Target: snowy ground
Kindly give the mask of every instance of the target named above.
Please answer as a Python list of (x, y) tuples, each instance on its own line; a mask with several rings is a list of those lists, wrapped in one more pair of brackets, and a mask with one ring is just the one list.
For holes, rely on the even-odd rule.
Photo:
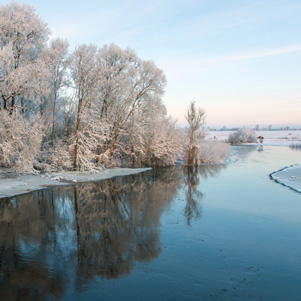
[(116, 168), (112, 169), (104, 170), (98, 173), (87, 173), (71, 172), (49, 173), (41, 175), (26, 175), (8, 174), (0, 173), (0, 198), (9, 197), (20, 194), (23, 194), (35, 190), (45, 189), (46, 187), (66, 185), (70, 185), (70, 183), (84, 182), (91, 181), (98, 181), (114, 177), (135, 174), (140, 173), (150, 169), (151, 168), (138, 168), (134, 169), (126, 168)]
[(291, 188), (299, 192), (301, 192), (301, 165), (294, 165), (285, 168), (279, 171), (275, 172), (270, 175), (272, 179), (281, 184)]
[[(293, 130), (291, 131), (258, 131), (256, 132), (256, 136), (263, 136), (264, 138), (263, 145), (270, 146), (288, 146), (292, 144), (301, 144), (301, 131), (299, 130)], [(234, 133), (234, 131), (209, 131), (207, 132), (206, 133), (206, 140), (211, 140), (216, 139), (222, 141), (227, 141), (230, 134), (230, 133)]]

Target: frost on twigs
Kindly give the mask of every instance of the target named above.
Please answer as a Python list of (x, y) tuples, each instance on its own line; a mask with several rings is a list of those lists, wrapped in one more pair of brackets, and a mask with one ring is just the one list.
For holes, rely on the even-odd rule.
[(12, 2), (12, 3), (0, 7), (0, 92), (4, 109), (14, 109), (19, 100), (22, 107), (26, 105), (30, 107), (29, 103), (38, 102), (40, 98), (48, 93), (49, 83), (49, 71), (46, 64), (41, 58), (41, 54), (46, 45), (47, 40), (50, 32), (47, 26), (36, 14), (33, 7)]
[(40, 147), (42, 139), (42, 128), (40, 122), (36, 120), (28, 119), (16, 112), (11, 114), (7, 111), (1, 111), (0, 114), (0, 166), (8, 168), (20, 172), (31, 173), (35, 173), (34, 167), (35, 159)]
[(204, 110), (200, 108), (196, 108), (195, 103), (191, 102), (189, 107), (187, 111), (187, 115), (185, 117), (189, 125), (185, 147), (184, 161), (185, 165), (189, 165), (190, 166), (194, 165), (198, 165), (199, 145), (200, 141), (204, 138), (204, 134), (201, 128), (205, 123), (206, 115)]
[(223, 163), (223, 161), (229, 154), (231, 150), (230, 146), (226, 143), (219, 141), (202, 141), (200, 145), (199, 153), (199, 157), (200, 163)]
[(256, 133), (251, 129), (247, 127), (242, 127), (244, 128), (241, 128), (237, 131), (229, 135), (229, 143), (235, 145), (245, 143), (255, 143), (257, 142)]
[(41, 169), (47, 172), (58, 171), (68, 171), (72, 169), (72, 160), (68, 145), (67, 144), (62, 142), (63, 141), (58, 141), (55, 146), (52, 150), (48, 150), (44, 153), (48, 158), (48, 160), (41, 160), (41, 163), (37, 166)]
[(0, 111), (1, 115), (0, 134), (0, 167), (8, 168), (23, 172), (33, 172), (37, 170), (52, 171), (97, 171), (105, 167), (127, 166), (140, 167), (144, 165), (160, 166), (173, 165), (181, 152), (183, 143), (180, 139), (175, 121), (167, 116), (165, 107), (162, 102), (166, 81), (163, 71), (153, 62), (140, 59), (132, 49), (122, 49), (114, 44), (101, 46), (80, 44), (72, 54), (68, 53), (68, 40), (56, 39), (47, 44), (50, 32), (47, 26), (35, 12), (32, 6), (13, 3), (0, 6)]
[(150, 166), (164, 166), (171, 165), (175, 164), (178, 155), (182, 148), (182, 142), (181, 144), (179, 133), (176, 128), (176, 123), (177, 122), (166, 116), (165, 107), (155, 102), (153, 102), (148, 109), (147, 114), (144, 119), (145, 123), (144, 148), (141, 147), (141, 150), (144, 150), (142, 155), (144, 164)]

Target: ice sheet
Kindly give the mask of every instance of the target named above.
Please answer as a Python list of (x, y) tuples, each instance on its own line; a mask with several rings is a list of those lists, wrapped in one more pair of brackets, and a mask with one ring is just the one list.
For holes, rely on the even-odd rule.
[(297, 164), (298, 165), (294, 165), (286, 167), (280, 170), (275, 172), (270, 175), (272, 179), (279, 183), (283, 185), (291, 188), (296, 191), (301, 192), (301, 165)]

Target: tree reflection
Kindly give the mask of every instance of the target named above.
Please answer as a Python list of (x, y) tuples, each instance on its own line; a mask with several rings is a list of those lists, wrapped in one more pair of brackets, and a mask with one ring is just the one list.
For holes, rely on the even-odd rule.
[[(49, 242), (55, 242), (55, 233), (53, 216), (54, 214), (51, 202), (53, 199), (53, 193), (47, 193), (42, 192), (24, 195), (25, 196), (9, 199), (1, 199), (0, 206), (0, 290), (1, 300), (28, 300), (37, 299), (41, 300), (46, 299), (49, 293), (57, 298), (62, 297), (67, 278), (63, 279), (61, 275), (64, 275), (63, 269), (58, 268), (54, 271), (46, 260), (49, 255), (48, 246)], [(37, 254), (41, 255), (38, 259)]]
[(214, 165), (201, 165), (196, 167), (188, 166), (183, 167), (184, 181), (184, 187), (186, 195), (186, 204), (184, 212), (187, 221), (187, 225), (191, 226), (191, 220), (194, 218), (200, 218), (202, 211), (201, 202), (200, 202), (204, 195), (199, 189), (200, 185), (200, 179), (207, 179), (211, 177), (215, 177), (219, 174), (222, 169), (226, 168), (227, 165), (219, 164)]
[(77, 236), (77, 278), (78, 288), (84, 282), (96, 276), (103, 278), (116, 278), (130, 273), (136, 261), (146, 263), (159, 256), (161, 249), (158, 229), (160, 216), (166, 202), (170, 201), (181, 184), (179, 176), (169, 170), (168, 180), (166, 179), (167, 173), (161, 172), (159, 179), (156, 171), (151, 175), (142, 174), (138, 176), (121, 177), (104, 182), (77, 185), (74, 189), (74, 196)]
[(189, 225), (191, 224), (191, 219), (193, 218), (197, 218), (201, 216), (201, 206), (200, 201), (203, 197), (203, 195), (198, 189), (199, 183), (200, 181), (198, 173), (198, 167), (197, 167), (188, 166), (183, 169), (184, 175), (185, 176), (184, 181), (186, 192), (186, 204), (184, 214), (186, 218), (188, 226)]
[(198, 173), (202, 179), (206, 179), (213, 178), (217, 177), (222, 170), (228, 167), (227, 166), (226, 164), (213, 164), (211, 165), (200, 165), (198, 168)]
[(36, 299), (42, 300), (50, 297), (61, 298), (70, 282), (75, 282), (73, 286), (80, 290), (84, 290), (87, 282), (96, 277), (104, 279), (116, 279), (131, 272), (136, 262), (147, 263), (158, 257), (161, 251), (159, 232), (160, 215), (173, 198), (175, 194), (181, 186), (181, 171), (176, 168), (167, 168), (132, 176), (116, 178), (96, 183), (86, 183), (73, 186), (42, 191), (12, 198), (2, 199), (0, 205), (0, 286), (1, 300)]
[(2, 199), (0, 203), (0, 293), (3, 300), (47, 299), (51, 297), (60, 298), (70, 285), (81, 291), (85, 290), (89, 282), (97, 277), (104, 279), (116, 279), (131, 272), (136, 262), (147, 263), (158, 257), (161, 251), (159, 228), (161, 214), (171, 203), (179, 189), (184, 185), (186, 196), (186, 203), (184, 214), (189, 226), (192, 219), (200, 217), (202, 212), (201, 200), (204, 196), (200, 190), (201, 181), (217, 175), (225, 166), (221, 165), (204, 166), (199, 167), (173, 168), (161, 168), (137, 175), (116, 178), (96, 183), (84, 183), (72, 186), (41, 191), (9, 199)]

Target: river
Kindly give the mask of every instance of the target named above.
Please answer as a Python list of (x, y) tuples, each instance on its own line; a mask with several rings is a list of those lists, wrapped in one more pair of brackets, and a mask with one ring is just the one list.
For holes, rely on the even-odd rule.
[(0, 300), (226, 300), (297, 300), (301, 295), (301, 194), (270, 180), (269, 174), (286, 166), (300, 162), (301, 152), (284, 147), (265, 147), (247, 146), (236, 149), (236, 162), (226, 165), (212, 165), (189, 169), (181, 167), (162, 168), (135, 175), (115, 178), (95, 183), (83, 183), (72, 186), (48, 189), (0, 200)]

